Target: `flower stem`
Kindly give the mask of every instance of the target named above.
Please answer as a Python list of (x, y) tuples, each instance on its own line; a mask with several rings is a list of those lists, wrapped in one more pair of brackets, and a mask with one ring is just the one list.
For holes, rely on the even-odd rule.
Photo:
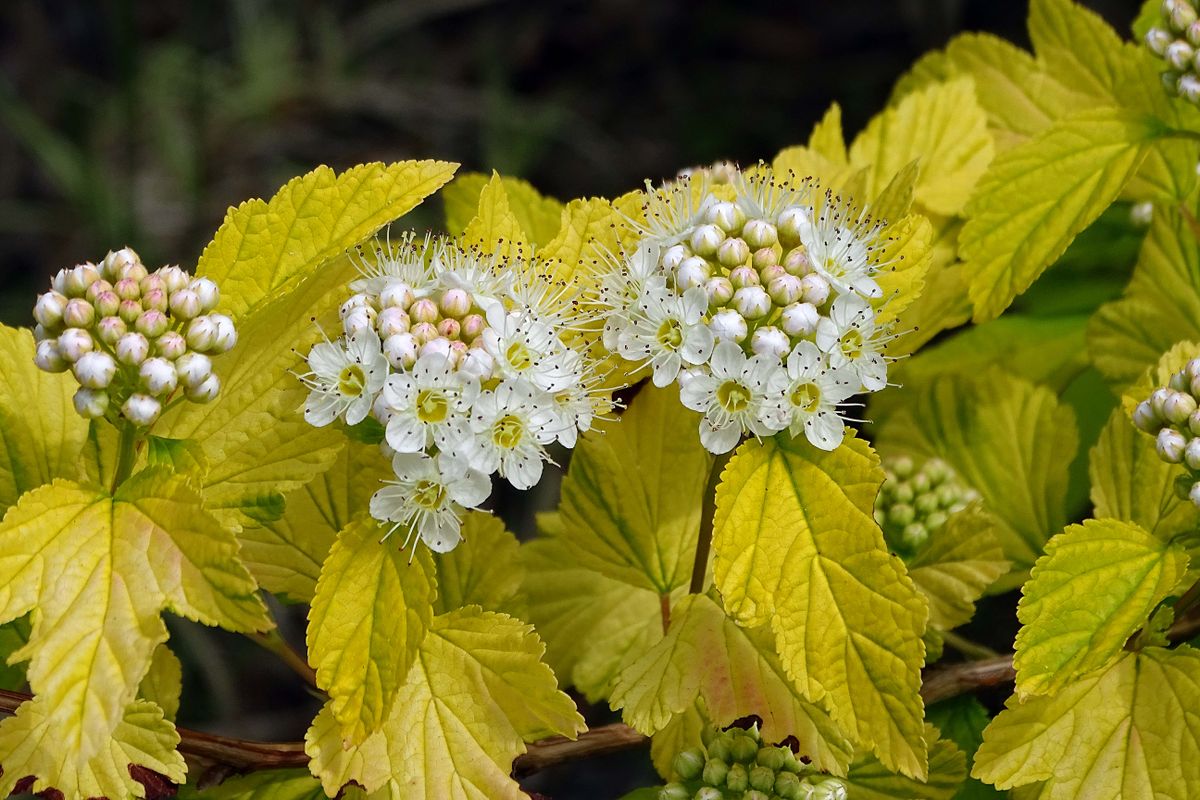
[(990, 648), (951, 631), (943, 631), (942, 636), (945, 643), (963, 655), (974, 661), (993, 659), (997, 658), (1000, 654)]
[(136, 461), (137, 449), (137, 434), (136, 427), (127, 421), (122, 421), (119, 433), (118, 458), (114, 473), (111, 491), (115, 493), (117, 489), (131, 474)]
[(715, 491), (723, 471), (732, 456), (733, 451), (715, 457), (712, 462), (706, 487), (704, 492), (697, 544), (689, 591), (693, 594), (699, 594), (703, 592), (712, 539), (715, 513)]
[(312, 687), (317, 688), (316, 673), (303, 657), (286, 642), (276, 628), (264, 633), (251, 634), (250, 638), (256, 643), (274, 654), (281, 659), (285, 665)]

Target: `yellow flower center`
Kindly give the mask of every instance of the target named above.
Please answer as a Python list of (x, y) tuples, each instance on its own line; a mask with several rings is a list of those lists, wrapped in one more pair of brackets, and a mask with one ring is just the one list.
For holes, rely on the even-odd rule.
[(676, 319), (666, 319), (661, 324), (656, 334), (657, 342), (661, 345), (670, 350), (676, 350), (681, 346), (683, 339), (682, 327)]
[(811, 413), (816, 411), (819, 406), (821, 395), (819, 388), (814, 383), (805, 383), (797, 386), (793, 389), (790, 399), (792, 404), (796, 407), (804, 411)]
[(431, 511), (440, 509), (444, 501), (446, 493), (444, 487), (439, 483), (425, 479), (418, 481), (414, 490), (413, 500), (418, 506)]
[(365, 387), (365, 375), (360, 365), (356, 364), (350, 364), (343, 369), (339, 375), (338, 388), (339, 392), (344, 396), (351, 397), (357, 397), (361, 395)]
[(497, 420), (492, 426), (492, 439), (497, 446), (503, 449), (513, 449), (520, 443), (524, 435), (525, 427), (521, 419), (513, 415), (505, 415)]
[(517, 341), (510, 344), (506, 352), (506, 358), (513, 369), (517, 371), (523, 371), (532, 366), (533, 360), (533, 356), (528, 347), (522, 342)]
[(748, 389), (740, 383), (734, 380), (727, 380), (718, 387), (716, 395), (719, 404), (728, 413), (740, 413), (748, 407), (751, 399), (751, 395)]
[(856, 328), (851, 328), (843, 334), (841, 341), (841, 348), (846, 357), (852, 360), (861, 357), (864, 341), (861, 332)]
[(417, 416), (420, 421), (427, 424), (440, 423), (446, 419), (449, 409), (449, 404), (444, 392), (436, 389), (423, 389), (418, 394), (416, 404)]

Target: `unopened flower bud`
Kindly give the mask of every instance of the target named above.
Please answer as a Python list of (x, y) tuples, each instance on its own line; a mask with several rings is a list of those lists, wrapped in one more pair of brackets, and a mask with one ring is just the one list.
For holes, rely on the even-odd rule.
[(202, 277), (193, 280), (189, 288), (194, 292), (199, 301), (200, 307), (200, 313), (206, 313), (215, 309), (219, 302), (220, 298), (220, 294), (219, 289), (216, 283), (210, 279)]
[(739, 267), (731, 271), (729, 275), (729, 279), (735, 290), (750, 286), (755, 286), (760, 285), (761, 281), (757, 271), (751, 267), (748, 266), (744, 267)]
[(1185, 72), (1191, 68), (1191, 63), (1195, 55), (1195, 49), (1185, 41), (1181, 40), (1176, 40), (1169, 44), (1164, 55), (1164, 59), (1175, 69), (1181, 72)]
[(141, 291), (140, 287), (136, 281), (129, 279), (123, 279), (116, 281), (113, 285), (113, 291), (121, 300), (139, 300), (141, 296)]
[(710, 206), (706, 215), (707, 221), (715, 225), (726, 234), (734, 235), (740, 231), (745, 223), (745, 214), (736, 204), (724, 201), (720, 201)]
[(141, 305), (137, 300), (122, 300), (118, 308), (118, 316), (125, 322), (130, 325), (134, 324), (144, 311)]
[(77, 413), (85, 419), (95, 419), (103, 417), (108, 408), (109, 402), (109, 396), (106, 391), (81, 387), (75, 393), (73, 397), (73, 404)]
[(751, 248), (755, 250), (772, 246), (778, 242), (778, 234), (775, 226), (766, 220), (752, 219), (745, 224), (742, 231), (742, 237)]
[(804, 209), (798, 206), (790, 206), (779, 213), (776, 219), (777, 233), (781, 243), (794, 248), (801, 240), (802, 233), (808, 226), (808, 214)]
[(811, 261), (805, 251), (801, 248), (796, 248), (788, 252), (782, 263), (787, 272), (798, 277), (803, 277), (813, 271)]
[(685, 246), (680, 244), (675, 244), (663, 251), (660, 260), (661, 267), (668, 273), (672, 273), (683, 260), (691, 255), (691, 254)]
[(169, 299), (167, 293), (162, 289), (155, 289), (149, 292), (143, 292), (141, 300), (142, 307), (146, 311), (157, 311), (165, 314), (169, 308)]
[(75, 298), (68, 301), (64, 310), (62, 321), (67, 327), (76, 328), (90, 328), (95, 318), (95, 308), (83, 298)]
[(733, 341), (739, 343), (743, 342), (748, 334), (748, 328), (746, 320), (736, 311), (732, 309), (724, 309), (714, 314), (709, 324), (711, 330), (715, 338)]
[(185, 336), (188, 347), (199, 352), (207, 352), (212, 349), (216, 333), (216, 326), (210, 316), (200, 316), (190, 321), (187, 327)]
[[(1177, 90), (1180, 96), (1189, 102), (1195, 104), (1200, 103), (1200, 79), (1194, 74), (1190, 72), (1181, 76), (1178, 81)], [(1200, 59), (1200, 52), (1196, 55)]]
[(379, 294), (379, 301), (382, 307), (398, 307), (406, 310), (414, 301), (414, 292), (408, 284), (399, 280), (390, 280)]
[(1164, 403), (1170, 396), (1172, 390), (1161, 387), (1154, 390), (1149, 399), (1152, 408), (1159, 417), (1165, 419)]
[(697, 286), (702, 286), (711, 275), (711, 269), (706, 261), (698, 256), (692, 256), (685, 259), (679, 264), (674, 273), (676, 285), (681, 292)]
[(169, 360), (159, 357), (154, 357), (146, 360), (140, 367), (139, 374), (141, 385), (148, 394), (156, 397), (169, 394), (177, 388), (178, 378), (175, 366)]
[(160, 310), (145, 310), (136, 320), (134, 324), (135, 330), (151, 339), (157, 338), (169, 328), (170, 322), (166, 315)]
[(469, 313), (472, 303), (470, 295), (462, 289), (449, 289), (443, 293), (439, 303), (439, 307), (443, 315), (457, 320)]
[(460, 340), (451, 340), (450, 347), (449, 359), (452, 366), (457, 369), (471, 348), (465, 343)]
[(168, 331), (163, 334), (155, 341), (154, 346), (155, 354), (172, 361), (187, 353), (187, 346), (185, 338), (177, 332), (173, 331)]
[(187, 273), (177, 266), (164, 266), (155, 272), (162, 279), (164, 287), (168, 295), (174, 292), (187, 287), (191, 280)]
[(812, 781), (813, 789), (807, 800), (847, 800), (848, 794), (845, 784), (840, 780), (831, 776), (827, 776)]
[(461, 326), (460, 335), (463, 340), (468, 342), (473, 341), (480, 335), (486, 326), (486, 322), (482, 316), (477, 314), (469, 314), (462, 319)]
[(339, 309), (339, 319), (344, 320), (352, 312), (357, 309), (370, 307), (370, 302), (365, 294), (358, 293), (351, 296), (350, 298), (343, 302)]
[(420, 348), (420, 357), (436, 354), (448, 359), (450, 358), (451, 348), (451, 344), (449, 340), (441, 336), (438, 336), (422, 344)]
[[(376, 312), (372, 309), (368, 307), (362, 306), (353, 309), (343, 320), (343, 329), (345, 334), (348, 338), (352, 337), (361, 331), (370, 329), (374, 326), (374, 322), (376, 318)], [(216, 326), (214, 321), (214, 332)]]
[(50, 330), (58, 329), (63, 323), (63, 316), (69, 301), (64, 295), (54, 291), (50, 291), (39, 296), (34, 308), (33, 315), (37, 323)]
[(174, 317), (186, 321), (194, 318), (204, 310), (199, 297), (195, 291), (186, 288), (171, 292), (169, 299), (169, 308)]
[(439, 319), (440, 315), (437, 305), (432, 299), (425, 298), (414, 301), (410, 307), (408, 313), (413, 322), (418, 323), (434, 323)]
[(59, 350), (57, 340), (53, 339), (46, 339), (37, 342), (34, 361), (36, 366), (40, 369), (47, 372), (56, 373), (65, 371), (69, 366)]
[(816, 307), (810, 303), (793, 303), (783, 309), (780, 321), (783, 331), (791, 337), (809, 337), (815, 333), (820, 316)]
[(118, 340), (114, 349), (118, 361), (123, 364), (131, 366), (140, 365), (147, 357), (149, 353), (149, 343), (146, 337), (140, 333), (132, 332), (125, 334)]
[(692, 748), (681, 752), (677, 755), (673, 763), (675, 773), (683, 780), (691, 780), (699, 776), (703, 769), (706, 758), (703, 751), (698, 748)]
[(1162, 5), (1162, 16), (1166, 18), (1171, 28), (1178, 33), (1183, 33), (1193, 23), (1197, 21), (1197, 13), (1190, 0), (1165, 0)]
[(493, 377), (495, 366), (494, 358), (485, 350), (481, 348), (470, 348), (463, 356), (458, 365), (458, 371), (468, 376), (476, 378), (481, 381), (486, 381)]
[(67, 271), (64, 284), (64, 294), (69, 297), (76, 298), (83, 298), (88, 288), (102, 277), (94, 264), (86, 263), (77, 266)]
[(122, 414), (137, 426), (144, 427), (152, 425), (158, 418), (162, 409), (161, 403), (155, 398), (145, 394), (135, 393), (126, 400), (122, 407)]
[(731, 300), (735, 290), (730, 280), (724, 277), (712, 277), (706, 281), (703, 287), (708, 297), (710, 307), (719, 307), (724, 305)]
[(437, 325), (438, 333), (447, 340), (455, 340), (459, 338), (461, 330), (461, 324), (455, 318), (443, 318)]
[(382, 350), (392, 367), (398, 370), (406, 370), (414, 364), (418, 356), (420, 342), (410, 333), (403, 333), (386, 338), (382, 344)]
[(85, 354), (91, 352), (94, 348), (94, 343), (92, 337), (86, 330), (73, 328), (65, 331), (57, 340), (57, 345), (60, 353), (66, 361), (73, 364)]
[(1200, 472), (1200, 437), (1195, 437), (1189, 440), (1183, 455), (1183, 460), (1186, 466), (1191, 470), (1195, 472)]
[(765, 766), (757, 765), (752, 767), (749, 773), (749, 782), (751, 787), (756, 790), (765, 793), (773, 791), (775, 780), (775, 771)]
[(804, 288), (802, 284), (802, 279), (785, 273), (771, 281), (768, 285), (767, 291), (772, 301), (781, 306), (788, 306), (796, 302), (802, 297)]
[(1152, 27), (1146, 34), (1144, 38), (1145, 44), (1151, 52), (1160, 57), (1164, 57), (1168, 46), (1174, 41), (1174, 36), (1168, 31), (1162, 28), (1156, 27)]
[(93, 301), (93, 305), (97, 314), (103, 317), (115, 317), (118, 313), (121, 301), (115, 293), (111, 291), (103, 291), (98, 294)]
[(395, 306), (387, 306), (376, 317), (375, 323), (376, 329), (382, 340), (394, 335), (407, 332), (411, 324), (409, 316), (402, 308)]
[(124, 267), (119, 277), (132, 280), (138, 283), (149, 274), (147, 268), (140, 262)]
[(212, 401), (218, 395), (220, 388), (220, 381), (217, 375), (211, 374), (198, 384), (193, 387), (189, 387), (185, 389), (185, 395), (189, 401), (200, 404), (204, 404)]
[(751, 337), (751, 349), (756, 354), (761, 354), (781, 358), (791, 350), (791, 343), (789, 337), (781, 330), (772, 326), (764, 326), (755, 330)]
[(175, 361), (174, 366), (178, 381), (186, 388), (194, 388), (198, 386), (213, 373), (211, 359), (206, 355), (195, 352), (186, 352)]
[(702, 224), (695, 229), (690, 238), (690, 248), (697, 256), (708, 258), (715, 255), (719, 247), (726, 237), (725, 233), (720, 228), (713, 224)]
[(721, 265), (731, 269), (745, 263), (750, 256), (750, 249), (744, 240), (735, 237), (726, 239), (717, 249), (716, 258)]
[(213, 346), (213, 352), (220, 353), (229, 352), (237, 343), (237, 333), (232, 319), (222, 314), (209, 314), (209, 318), (215, 326), (215, 332)]
[(97, 298), (102, 292), (113, 292), (113, 285), (109, 282), (101, 278), (92, 283), (84, 294), (84, 298), (90, 302), (95, 303)]
[(702, 771), (702, 779), (709, 787), (718, 786), (724, 784), (729, 769), (728, 764), (721, 760), (709, 757)]
[(1180, 391), (1173, 391), (1163, 402), (1163, 416), (1169, 422), (1176, 425), (1186, 422), (1189, 417), (1197, 408), (1196, 399), (1190, 394)]
[(894, 526), (902, 528), (914, 522), (916, 518), (916, 511), (913, 506), (906, 502), (898, 502), (889, 509), (887, 515), (887, 521)]
[(760, 278), (760, 285), (769, 286), (775, 279), (789, 275), (781, 264), (772, 264), (761, 268), (756, 267)]
[(126, 247), (116, 251), (110, 251), (101, 266), (102, 271), (110, 282), (114, 282), (121, 277), (121, 273), (126, 267), (131, 266), (140, 262), (140, 257), (132, 248)]
[(901, 534), (901, 541), (904, 546), (910, 550), (916, 550), (920, 548), (925, 544), (929, 537), (929, 532), (925, 525), (919, 522), (914, 522), (905, 526)]
[(749, 774), (744, 765), (740, 763), (731, 764), (725, 779), (725, 788), (730, 792), (745, 792), (749, 787)]
[(1154, 204), (1150, 201), (1144, 201), (1133, 205), (1130, 210), (1130, 220), (1133, 225), (1138, 228), (1147, 228), (1151, 223), (1153, 218)]
[(117, 366), (112, 356), (102, 351), (93, 351), (84, 354), (75, 362), (72, 368), (73, 373), (80, 384), (86, 388), (95, 389), (104, 389), (109, 386), (116, 372)]
[(750, 286), (736, 290), (732, 302), (733, 307), (747, 320), (754, 320), (763, 318), (769, 313), (772, 307), (771, 298), (761, 286)]
[(720, 789), (710, 785), (706, 785), (699, 788), (693, 796), (693, 800), (723, 800), (724, 796)]
[(754, 251), (751, 265), (761, 274), (766, 269), (778, 266), (781, 268), (780, 259), (782, 252), (778, 245), (772, 247), (762, 248)]
[(162, 292), (165, 294), (169, 294), (166, 287), (166, 283), (162, 276), (156, 273), (149, 274), (139, 282), (139, 288), (143, 297), (150, 292)]
[(831, 290), (828, 282), (822, 275), (811, 273), (801, 278), (803, 289), (803, 297), (805, 301), (819, 307), (827, 301)]
[(1156, 440), (1156, 449), (1160, 458), (1169, 463), (1179, 463), (1182, 459), (1188, 440), (1180, 433), (1170, 428), (1165, 428), (1159, 431)]
[(51, 283), (52, 290), (65, 296), (67, 270), (63, 269), (60, 269), (52, 276)]
[(1200, 48), (1200, 21), (1190, 23), (1185, 33), (1185, 36), (1189, 43), (1194, 47)]
[[(1200, 409), (1190, 416), (1187, 425), (1188, 431), (1193, 435), (1200, 436)], [(1157, 425), (1154, 429), (1146, 432), (1153, 434), (1157, 434), (1158, 427), (1161, 427), (1161, 420), (1159, 420)]]
[(423, 344), (433, 340), (440, 336), (435, 325), (428, 322), (419, 322), (412, 326), (409, 333), (412, 334), (419, 344)]

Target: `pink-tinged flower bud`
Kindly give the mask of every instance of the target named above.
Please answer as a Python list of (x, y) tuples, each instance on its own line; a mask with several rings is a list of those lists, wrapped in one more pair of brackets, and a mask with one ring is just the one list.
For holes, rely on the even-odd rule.
[(403, 333), (389, 337), (383, 341), (382, 349), (385, 356), (393, 368), (400, 370), (406, 370), (412, 367), (418, 356), (420, 342), (410, 333)]
[(35, 343), (48, 339), (57, 338), (58, 332), (52, 334), (45, 329), (45, 327), (40, 324), (35, 324), (33, 331), (33, 335)]
[(704, 283), (704, 289), (708, 298), (710, 307), (719, 307), (724, 305), (732, 299), (735, 290), (733, 285), (730, 280), (724, 277), (713, 277)]
[(788, 306), (798, 301), (803, 294), (802, 279), (792, 275), (785, 273), (770, 282), (767, 289), (769, 295), (773, 302), (781, 306)]
[(185, 390), (185, 395), (189, 401), (200, 404), (205, 404), (215, 399), (220, 391), (221, 384), (217, 375), (211, 374), (206, 379), (196, 386)]
[(1180, 391), (1173, 391), (1163, 400), (1163, 417), (1169, 422), (1176, 425), (1186, 422), (1192, 413), (1197, 410), (1197, 403), (1195, 398), (1190, 394)]
[(170, 394), (177, 386), (178, 378), (175, 366), (169, 360), (159, 357), (152, 357), (143, 362), (139, 370), (141, 385), (148, 394), (158, 397)]
[(791, 206), (780, 212), (776, 218), (777, 234), (781, 243), (789, 247), (794, 247), (801, 242), (803, 232), (809, 227), (809, 213), (799, 206)]
[(818, 310), (810, 303), (795, 303), (783, 309), (781, 316), (781, 327), (789, 336), (798, 338), (811, 336), (815, 333), (820, 317)]
[[(1200, 78), (1189, 72), (1180, 77), (1177, 85), (1177, 89), (1180, 96), (1189, 102), (1195, 104), (1200, 103)], [(1196, 59), (1200, 59), (1200, 53), (1197, 53)]]
[(410, 333), (414, 336), (418, 343), (423, 344), (438, 338), (440, 334), (438, 332), (436, 326), (428, 322), (419, 322), (410, 328)]
[(432, 299), (426, 298), (422, 298), (411, 304), (408, 312), (411, 319), (417, 323), (434, 323), (439, 319), (440, 315), (437, 305)]
[(187, 344), (185, 339), (182, 334), (174, 331), (168, 331), (163, 334), (155, 341), (154, 346), (155, 354), (166, 359), (173, 361), (183, 355), (187, 352)]
[(103, 291), (98, 294), (93, 301), (96, 312), (102, 317), (115, 317), (118, 313), (120, 306), (120, 299), (113, 291)]
[(113, 285), (113, 291), (121, 300), (139, 300), (141, 296), (141, 290), (138, 282), (130, 279), (122, 279), (117, 281)]
[(757, 271), (761, 273), (765, 270), (779, 265), (780, 252), (777, 246), (773, 247), (763, 248), (754, 251), (751, 265)]
[(119, 250), (109, 252), (101, 266), (105, 278), (112, 282), (120, 279), (122, 271), (129, 266), (140, 263), (140, 257), (132, 248), (126, 247)]
[(342, 321), (343, 331), (347, 338), (352, 337), (361, 331), (370, 329), (374, 326), (376, 317), (376, 312), (372, 309), (368, 307), (359, 307), (352, 310)]
[(711, 204), (706, 214), (707, 221), (715, 225), (725, 233), (732, 236), (740, 232), (745, 223), (745, 214), (736, 204), (724, 201)]
[(1188, 71), (1191, 67), (1191, 63), (1196, 53), (1195, 49), (1185, 41), (1181, 40), (1175, 40), (1167, 47), (1163, 58), (1175, 69), (1181, 72)]
[(1200, 48), (1200, 21), (1197, 21), (1190, 24), (1185, 32), (1185, 36), (1189, 43), (1194, 47)]
[(146, 310), (135, 320), (134, 329), (151, 339), (156, 338), (166, 332), (170, 325), (170, 321), (162, 311), (154, 310)]
[(1133, 413), (1132, 417), (1134, 425), (1140, 430), (1151, 435), (1155, 435), (1163, 425), (1163, 421), (1153, 409), (1150, 402), (1147, 400), (1138, 404)]
[(666, 249), (663, 253), (660, 262), (663, 269), (668, 273), (673, 273), (680, 263), (691, 255), (687, 248), (679, 243)]
[(469, 342), (474, 341), (482, 332), (486, 326), (486, 322), (482, 316), (477, 314), (469, 314), (462, 319), (460, 333), (462, 340)]
[(216, 332), (216, 326), (210, 316), (199, 316), (188, 323), (185, 336), (188, 347), (199, 352), (206, 352), (213, 348)]
[(450, 289), (444, 292), (439, 303), (440, 310), (444, 316), (459, 320), (470, 312), (472, 304), (471, 296), (465, 291), (461, 289)]
[(721, 265), (731, 269), (743, 265), (750, 257), (750, 248), (743, 239), (734, 237), (726, 239), (717, 249), (716, 258)]
[(718, 226), (711, 224), (704, 224), (697, 227), (693, 232), (690, 238), (690, 248), (697, 256), (708, 258), (715, 255), (719, 247), (726, 237), (725, 233)]
[(748, 334), (748, 327), (745, 319), (736, 311), (732, 309), (724, 309), (714, 314), (708, 326), (718, 340), (728, 340), (739, 343), (743, 342)]
[(117, 366), (115, 360), (108, 354), (102, 351), (93, 351), (84, 354), (74, 363), (72, 370), (75, 377), (83, 387), (91, 389), (107, 389), (116, 373)]
[(133, 325), (144, 311), (140, 302), (136, 300), (122, 300), (118, 308), (118, 316), (128, 324)]
[(449, 340), (440, 336), (422, 344), (420, 348), (420, 356), (423, 357), (432, 354), (440, 355), (448, 359), (451, 352), (451, 344)]
[(358, 293), (352, 296), (342, 303), (339, 309), (339, 319), (344, 321), (350, 314), (356, 310), (370, 307), (370, 302), (365, 294)]
[(73, 364), (85, 354), (91, 352), (94, 348), (94, 343), (92, 337), (87, 331), (82, 329), (73, 328), (65, 331), (57, 340), (59, 352), (66, 361)]
[(375, 322), (376, 329), (381, 339), (385, 339), (391, 336), (407, 332), (411, 326), (411, 321), (408, 315), (402, 308), (395, 306), (386, 306), (378, 315)]
[(231, 318), (222, 314), (210, 314), (209, 318), (216, 327), (213, 346), (214, 352), (219, 353), (229, 352), (237, 343), (237, 331)]
[(776, 227), (768, 221), (759, 219), (751, 219), (744, 225), (741, 236), (751, 248), (755, 250), (772, 246), (778, 243), (778, 235)]
[(119, 278), (132, 280), (138, 283), (149, 274), (147, 269), (142, 263), (137, 263), (124, 267)]
[(165, 314), (169, 308), (169, 300), (166, 292), (160, 289), (156, 289), (149, 292), (144, 292), (140, 301), (145, 311), (157, 311)]
[(781, 265), (777, 264), (769, 265), (757, 270), (760, 278), (760, 285), (769, 287), (772, 282), (778, 278), (786, 276), (791, 277)]
[(52, 290), (65, 296), (67, 271), (65, 269), (61, 269), (52, 277), (51, 284)]
[(456, 319), (450, 318), (444, 318), (437, 324), (437, 328), (440, 335), (448, 340), (456, 340), (460, 337), (461, 331), (461, 325)]
[(153, 397), (140, 393), (134, 393), (126, 400), (122, 407), (122, 412), (125, 417), (136, 425), (142, 427), (147, 427), (153, 424), (158, 418), (162, 409), (161, 403)]
[(149, 353), (149, 343), (146, 337), (140, 333), (130, 332), (119, 338), (114, 349), (117, 359), (120, 363), (130, 366), (138, 366), (146, 359)]
[(453, 367), (457, 369), (469, 351), (468, 345), (460, 340), (451, 340), (450, 347), (449, 359)]
[(1168, 31), (1162, 28), (1152, 27), (1146, 34), (1144, 38), (1145, 44), (1151, 52), (1160, 57), (1164, 57), (1168, 46), (1174, 41), (1174, 36)]
[(1197, 21), (1197, 12), (1189, 0), (1164, 0), (1162, 7), (1162, 14), (1167, 20), (1171, 28), (1177, 33), (1184, 33), (1190, 25)]
[(751, 349), (756, 354), (766, 355), (781, 358), (791, 350), (791, 343), (789, 337), (781, 330), (772, 326), (764, 326), (755, 330), (751, 337)]
[(766, 291), (760, 286), (749, 286), (736, 290), (732, 302), (733, 308), (737, 310), (740, 315), (747, 320), (756, 320), (765, 317), (770, 311), (772, 307), (772, 302)]
[(178, 266), (163, 266), (155, 272), (162, 280), (168, 295), (183, 288), (187, 288), (191, 280), (188, 274)]
[(192, 281), (190, 288), (199, 300), (200, 308), (200, 313), (206, 313), (215, 309), (219, 303), (220, 297), (219, 289), (216, 283), (210, 279), (202, 277)]
[(171, 292), (169, 299), (169, 306), (172, 316), (182, 320), (191, 320), (203, 311), (202, 304), (196, 292), (186, 288)]
[(113, 293), (113, 285), (104, 279), (99, 279), (91, 284), (84, 294), (84, 298), (94, 304), (99, 296), (103, 293)]
[(108, 316), (101, 319), (96, 326), (96, 337), (105, 344), (112, 347), (127, 333), (127, 324), (117, 316)]
[(94, 264), (86, 263), (72, 268), (66, 272), (64, 285), (65, 289), (64, 294), (72, 298), (82, 298), (89, 287), (102, 277)]
[(1156, 440), (1156, 449), (1160, 458), (1169, 463), (1180, 463), (1188, 441), (1181, 433), (1169, 428), (1165, 428), (1159, 431)]
[(406, 283), (399, 280), (390, 280), (379, 294), (379, 301), (382, 307), (395, 307), (407, 309), (411, 306), (415, 299), (413, 289)]
[(53, 339), (46, 339), (38, 342), (36, 346), (34, 362), (37, 367), (45, 372), (56, 373), (63, 372), (70, 366), (59, 350), (57, 341)]
[(33, 315), (36, 322), (49, 330), (56, 330), (62, 326), (64, 313), (68, 304), (68, 299), (60, 293), (55, 291), (51, 291), (46, 293), (39, 295), (33, 311)]
[(758, 286), (761, 282), (757, 271), (751, 267), (747, 266), (745, 267), (739, 267), (731, 271), (729, 275), (729, 279), (735, 290), (751, 286)]
[(698, 256), (692, 256), (685, 259), (679, 264), (674, 273), (676, 286), (682, 291), (701, 285), (711, 276), (711, 269), (706, 261)]
[(495, 364), (494, 358), (485, 350), (481, 348), (469, 348), (458, 363), (458, 371), (462, 374), (477, 379), (482, 382), (489, 380), (494, 376)]
[(188, 352), (181, 356), (175, 361), (174, 366), (180, 383), (186, 388), (193, 388), (199, 386), (212, 372), (211, 358), (203, 354), (194, 352)]
[(86, 419), (97, 419), (103, 417), (109, 407), (109, 396), (106, 391), (86, 388), (79, 388), (73, 396), (73, 404), (77, 414)]
[(149, 274), (139, 282), (139, 288), (143, 296), (151, 292), (156, 291), (162, 292), (169, 295), (165, 281), (158, 272)]
[(805, 301), (811, 303), (816, 306), (821, 306), (828, 300), (831, 290), (828, 281), (820, 275), (815, 273), (811, 273), (801, 278), (803, 289), (803, 297)]
[(786, 271), (790, 274), (799, 277), (803, 277), (813, 272), (812, 263), (804, 249), (798, 247), (788, 252), (782, 263)]

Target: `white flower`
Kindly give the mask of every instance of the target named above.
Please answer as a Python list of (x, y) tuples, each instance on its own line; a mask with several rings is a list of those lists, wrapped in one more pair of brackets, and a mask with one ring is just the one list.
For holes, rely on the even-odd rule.
[(849, 367), (829, 368), (826, 358), (811, 341), (801, 341), (787, 358), (786, 370), (789, 383), (783, 395), (790, 421), (790, 434), (797, 437), (802, 431), (814, 446), (824, 450), (834, 450), (841, 442), (844, 435), (844, 424), (837, 412), (837, 406), (855, 393), (859, 382), (857, 374)]
[(384, 242), (377, 245), (370, 256), (360, 249), (357, 254), (357, 267), (361, 277), (351, 282), (350, 287), (352, 291), (379, 296), (390, 286), (404, 285), (418, 291), (428, 286), (433, 280), (429, 256), (432, 238), (428, 235), (418, 243), (413, 232), (405, 232), (396, 245), (391, 244), (389, 229), (388, 237)]
[(687, 176), (660, 188), (655, 188), (650, 181), (646, 182), (646, 199), (643, 206), (644, 218), (628, 220), (644, 238), (663, 246), (669, 246), (682, 241), (690, 235), (695, 227), (704, 220), (708, 207), (717, 200), (709, 190), (708, 176)]
[(601, 272), (598, 300), (607, 317), (602, 334), (602, 342), (607, 349), (615, 352), (618, 348), (620, 335), (630, 323), (629, 314), (650, 286), (665, 286), (660, 267), (660, 256), (665, 259), (659, 246), (653, 241), (647, 240), (639, 243), (634, 253), (626, 258), (604, 251), (605, 269)]
[(701, 287), (687, 289), (681, 297), (661, 292), (654, 292), (643, 298), (633, 315), (629, 325), (619, 338), (618, 351), (628, 361), (638, 362), (649, 361), (653, 369), (653, 384), (660, 387), (666, 386), (675, 380), (683, 364), (696, 365), (704, 363), (711, 353), (715, 342), (713, 334), (704, 321), (703, 316), (707, 309), (707, 295)]
[(878, 228), (862, 217), (852, 218), (853, 211), (849, 207), (837, 204), (827, 192), (824, 203), (799, 223), (800, 237), (813, 268), (841, 292), (855, 292), (867, 298), (882, 298), (882, 291), (873, 278), (879, 266), (872, 263), (872, 253)]
[(344, 414), (347, 424), (354, 425), (362, 421), (370, 411), (375, 396), (383, 386), (388, 374), (388, 363), (382, 352), (380, 340), (373, 330), (365, 329), (352, 336), (344, 346), (327, 341), (313, 345), (307, 360), (310, 371), (299, 378), (311, 391), (305, 406), (305, 420), (317, 427), (325, 426)]
[(421, 453), (398, 453), (393, 458), (394, 481), (384, 481), (385, 485), (372, 496), (369, 506), (371, 515), (378, 520), (395, 523), (387, 535), (402, 527), (409, 529), (402, 547), (407, 547), (415, 534), (432, 550), (442, 553), (452, 550), (461, 539), (460, 509), (477, 507), (490, 495), (491, 487), (486, 475), (466, 467), (457, 460), (444, 454), (435, 459)]
[(880, 352), (880, 340), (876, 337), (875, 310), (865, 301), (854, 294), (843, 294), (832, 303), (828, 317), (822, 318), (818, 323), (815, 339), (818, 348), (829, 356), (830, 365), (834, 367), (850, 366), (859, 375), (863, 388), (869, 391), (878, 391), (886, 386), (886, 364)]
[(549, 459), (544, 446), (555, 439), (555, 414), (551, 409), (552, 399), (528, 382), (520, 379), (504, 381), (493, 391), (482, 393), (472, 408), (471, 425), (473, 436), (470, 460), (473, 467), (485, 473), (499, 471), (516, 489), (527, 489), (536, 484), (541, 476), (544, 461)]
[(734, 449), (744, 432), (760, 435), (769, 435), (786, 427), (788, 421), (782, 409), (782, 393), (787, 385), (787, 376), (777, 359), (759, 355), (748, 359), (737, 344), (723, 340), (715, 346), (710, 363), (711, 374), (691, 376), (681, 387), (681, 401), (685, 407), (705, 413), (700, 425), (701, 442), (711, 453), (720, 454)]
[(389, 445), (399, 453), (416, 453), (433, 444), (444, 451), (453, 449), (469, 436), (465, 412), (478, 394), (478, 383), (472, 380), (464, 381), (456, 374), (451, 360), (444, 354), (430, 352), (418, 358), (410, 372), (390, 375), (383, 386), (383, 404), (389, 413), (386, 425), (386, 438)]
[(484, 349), (493, 359), (495, 372), (503, 378), (519, 378), (527, 380), (540, 389), (551, 392), (558, 391), (577, 382), (577, 359), (563, 347), (556, 327), (540, 319), (529, 309), (507, 311), (498, 304), (487, 309), (488, 327), (482, 332)]

